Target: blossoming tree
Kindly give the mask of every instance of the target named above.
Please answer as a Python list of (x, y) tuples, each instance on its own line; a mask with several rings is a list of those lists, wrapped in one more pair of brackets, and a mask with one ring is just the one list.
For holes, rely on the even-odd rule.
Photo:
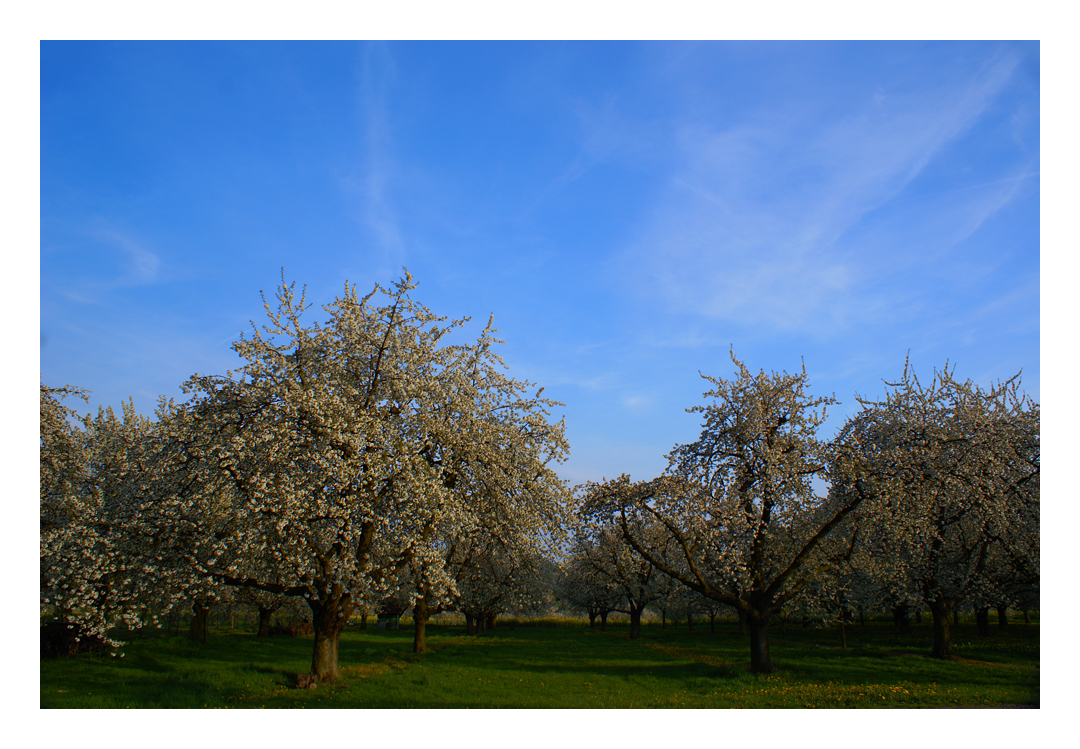
[[(672, 587), (672, 580), (654, 563), (636, 552), (627, 541), (617, 520), (611, 517), (606, 506), (592, 502), (600, 485), (589, 483), (579, 488), (582, 495), (581, 515), (571, 550), (573, 564), (584, 571), (593, 583), (593, 593), (607, 592), (610, 610), (628, 614), (630, 619), (630, 639), (638, 639), (641, 634), (641, 617), (648, 605), (668, 594)], [(632, 532), (635, 538), (654, 545), (654, 549), (664, 545), (660, 530), (648, 519), (634, 525)]]
[(557, 592), (559, 601), (573, 609), (585, 612), (590, 620), (590, 628), (595, 628), (599, 618), (601, 631), (606, 631), (607, 616), (618, 608), (623, 595), (609, 577), (600, 573), (591, 562), (588, 546), (578, 545), (577, 549), (573, 548), (561, 564)]
[(875, 497), (856, 516), (864, 569), (872, 571), (892, 598), (924, 604), (931, 609), (934, 625), (933, 656), (947, 658), (952, 654), (948, 615), (959, 603), (974, 598), (998, 600), (1009, 587), (1009, 580), (1037, 585), (1039, 558), (1039, 406), (1021, 392), (1019, 375), (985, 390), (968, 381), (960, 382), (946, 365), (924, 386), (906, 363), (902, 378), (889, 386), (884, 401), (859, 399), (863, 407), (841, 431), (832, 472), (835, 490)]
[(352, 286), (326, 307), (326, 323), (308, 323), (304, 295), (284, 283), (278, 288), (276, 309), (266, 303), (268, 322), (233, 345), (245, 363), (237, 375), (192, 377), (184, 387), (193, 396), (176, 417), (181, 482), (152, 502), (164, 527), (182, 517), (202, 548), (195, 572), (208, 580), (304, 598), (311, 610), (315, 636), (311, 675), (326, 682), (338, 677), (337, 641), (359, 600), (379, 600), (406, 580), (416, 616), (423, 622), (427, 603), (453, 594), (453, 580), (446, 570), (446, 530), (473, 528), (485, 502), (497, 502), (500, 513), (526, 533), (562, 503), (563, 486), (548, 464), (566, 457), (563, 423), (550, 423), (548, 408), (559, 404), (528, 392), (530, 385), (504, 376), (490, 320), (474, 344), (449, 344), (450, 336), (468, 320), (445, 321), (411, 299), (412, 279), (407, 275), (397, 283), (361, 297)]
[[(648, 562), (697, 593), (743, 612), (749, 625), (751, 670), (758, 673), (773, 671), (768, 639), (769, 620), (808, 580), (827, 564), (827, 547), (839, 537), (842, 522), (864, 498), (856, 494), (816, 496), (810, 481), (815, 477), (827, 478), (828, 445), (815, 436), (825, 418), (825, 407), (836, 399), (808, 396), (806, 369), (799, 374), (752, 372), (731, 353), (738, 375), (731, 381), (702, 375), (714, 386), (705, 396), (714, 402), (688, 410), (705, 416), (699, 440), (674, 448), (666, 474), (652, 481), (632, 482), (626, 477), (591, 488), (589, 502), (616, 512), (626, 541)], [(658, 529), (643, 535), (641, 528)]]
[(135, 412), (133, 402), (124, 403), (122, 418), (117, 418), (112, 408), (100, 408), (96, 416), (82, 417), (80, 427), (73, 424), (75, 412), (61, 405), (57, 396), (74, 395), (85, 398), (85, 392), (74, 388), (48, 388), (42, 384), (40, 429), (41, 495), (40, 556), (41, 587), (40, 598), (43, 609), (57, 613), (62, 620), (79, 625), (81, 633), (105, 639), (107, 630), (120, 621), (136, 627), (144, 621), (146, 612), (162, 609), (161, 589), (147, 585), (146, 569), (139, 555), (131, 553), (134, 545), (131, 530), (132, 509), (137, 503), (153, 433), (153, 425)]

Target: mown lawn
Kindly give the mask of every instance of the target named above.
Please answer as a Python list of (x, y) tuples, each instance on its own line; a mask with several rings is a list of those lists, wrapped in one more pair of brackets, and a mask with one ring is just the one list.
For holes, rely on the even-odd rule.
[(775, 674), (755, 677), (748, 672), (748, 645), (727, 622), (710, 635), (707, 624), (694, 629), (646, 626), (641, 640), (629, 641), (626, 627), (610, 626), (606, 633), (580, 626), (502, 625), (482, 637), (465, 637), (463, 627), (428, 625), (429, 653), (418, 656), (411, 653), (411, 631), (346, 630), (340, 646), (341, 680), (309, 691), (293, 688), (295, 674), (309, 670), (312, 638), (258, 638), (248, 633), (214, 630), (206, 645), (154, 632), (129, 635), (121, 657), (104, 653), (41, 661), (41, 708), (729, 708), (1039, 706), (1039, 627), (1014, 623), (981, 639), (971, 623), (952, 628), (957, 659), (943, 662), (929, 657), (931, 637), (929, 625), (913, 625), (911, 635), (900, 636), (891, 624), (873, 623), (849, 628), (847, 649), (841, 649), (838, 631), (788, 627), (771, 632)]

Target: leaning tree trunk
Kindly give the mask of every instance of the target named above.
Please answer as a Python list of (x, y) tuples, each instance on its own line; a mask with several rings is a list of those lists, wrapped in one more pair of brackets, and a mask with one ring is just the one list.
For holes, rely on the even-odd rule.
[(271, 637), (271, 618), (275, 609), (269, 607), (259, 606), (259, 624), (257, 633), (257, 637)]
[(998, 617), (998, 623), (999, 629), (1006, 629), (1008, 621), (1007, 610), (1008, 606), (997, 606), (996, 609)]
[(951, 606), (943, 597), (939, 596), (930, 601), (930, 607), (933, 619), (934, 642), (933, 643), (932, 656), (936, 658), (951, 658), (953, 654), (951, 642), (951, 637), (948, 617)]
[(989, 636), (989, 616), (988, 618), (989, 607), (985, 606), (981, 606), (976, 609), (976, 620), (979, 637), (985, 637)]
[(209, 607), (203, 606), (202, 602), (197, 599), (193, 603), (193, 616), (190, 623), (188, 635), (189, 639), (200, 642), (206, 643), (207, 638)]
[(311, 674), (318, 682), (330, 682), (339, 678), (338, 653), (340, 637), (354, 608), (349, 594), (340, 592), (341, 584), (335, 584), (333, 593), (317, 600), (313, 598), (307, 600), (312, 611), (312, 625), (314, 633), (314, 641)]

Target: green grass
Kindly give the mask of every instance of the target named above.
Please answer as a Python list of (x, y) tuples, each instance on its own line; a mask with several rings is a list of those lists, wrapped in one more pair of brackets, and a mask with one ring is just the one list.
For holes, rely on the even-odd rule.
[(748, 673), (748, 645), (730, 622), (722, 624), (715, 635), (699, 624), (691, 634), (683, 624), (677, 629), (646, 626), (641, 640), (629, 641), (626, 627), (609, 625), (607, 633), (580, 626), (504, 625), (481, 637), (465, 637), (463, 627), (428, 625), (429, 654), (411, 654), (411, 631), (346, 630), (340, 646), (341, 680), (308, 691), (291, 687), (294, 674), (309, 670), (311, 637), (261, 639), (247, 633), (213, 631), (206, 645), (154, 633), (129, 635), (122, 657), (92, 654), (41, 662), (41, 708), (407, 708), (678, 708), (929, 707), (1039, 705), (1039, 627), (1014, 623), (981, 639), (972, 623), (952, 628), (957, 659), (945, 662), (928, 657), (931, 635), (929, 625), (913, 625), (911, 635), (899, 636), (891, 624), (873, 623), (848, 629), (848, 649), (841, 649), (838, 632), (788, 626), (770, 633), (776, 673), (757, 677)]

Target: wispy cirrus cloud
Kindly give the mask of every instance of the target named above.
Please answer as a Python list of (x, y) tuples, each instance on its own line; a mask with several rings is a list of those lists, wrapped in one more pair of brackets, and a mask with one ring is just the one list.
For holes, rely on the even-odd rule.
[(158, 273), (161, 263), (158, 254), (150, 250), (145, 244), (117, 231), (110, 230), (99, 232), (100, 237), (125, 253), (127, 261), (120, 276), (114, 280), (113, 285), (122, 286), (133, 286), (150, 284), (158, 280)]
[[(864, 284), (880, 275), (881, 264), (894, 260), (871, 247), (844, 241), (858, 226), (903, 193), (950, 144), (975, 125), (1007, 85), (1020, 59), (1016, 53), (999, 53), (965, 81), (947, 81), (906, 93), (880, 92), (825, 116), (798, 101), (777, 104), (722, 129), (699, 123), (682, 126), (675, 136), (682, 156), (661, 199), (643, 222), (641, 241), (626, 250), (617, 262), (623, 279), (636, 295), (652, 298), (667, 310), (713, 320), (724, 320), (753, 328), (828, 336), (844, 328), (855, 315), (865, 315)], [(1012, 199), (1018, 187), (1003, 180), (996, 189), (977, 191), (963, 197), (929, 201), (914, 211), (900, 212), (907, 224), (902, 234), (937, 223), (950, 229), (936, 234), (934, 241), (907, 248), (916, 255), (961, 242)], [(880, 287), (868, 304), (881, 304)]]
[(635, 159), (652, 148), (655, 142), (655, 133), (650, 134), (648, 128), (626, 116), (622, 110), (624, 103), (617, 94), (612, 93), (595, 102), (584, 99), (574, 99), (564, 103), (574, 125), (575, 151), (553, 178), (541, 184), (536, 192), (524, 206), (518, 219), (533, 215), (541, 205), (558, 197), (569, 185), (585, 178), (601, 164), (629, 156)]
[(74, 302), (85, 304), (99, 303), (108, 292), (116, 289), (150, 285), (161, 281), (163, 264), (159, 252), (152, 249), (150, 244), (131, 232), (118, 229), (110, 226), (98, 225), (89, 230), (91, 261), (77, 264), (66, 272), (55, 274), (62, 279), (66, 276), (71, 280), (66, 282), (61, 279), (57, 289), (61, 295)]
[(398, 272), (405, 259), (405, 241), (399, 210), (393, 197), (401, 169), (397, 163), (390, 119), (390, 104), (396, 77), (394, 60), (388, 45), (380, 42), (365, 43), (358, 64), (359, 87), (358, 96), (359, 137), (363, 160), (343, 182), (343, 187), (358, 198), (356, 219), (371, 237), (380, 254), (380, 261), (377, 273), (381, 278)]

